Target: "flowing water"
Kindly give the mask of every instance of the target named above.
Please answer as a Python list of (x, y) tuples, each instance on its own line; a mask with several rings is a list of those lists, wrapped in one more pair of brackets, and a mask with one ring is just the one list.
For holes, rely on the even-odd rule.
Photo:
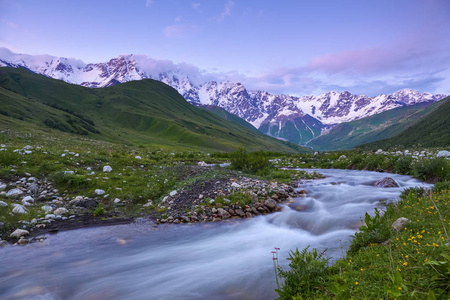
[[(395, 201), (403, 188), (418, 186), (429, 186), (407, 176), (363, 171), (341, 170), (315, 170), (328, 178), (301, 182), (300, 188), (308, 191), (307, 196), (295, 199), (280, 212), (243, 221), (234, 220), (216, 223), (159, 226), (155, 229), (148, 223), (84, 229), (64, 232), (48, 236), (45, 242), (21, 246), (10, 246), (0, 249), (0, 299), (208, 299), (274, 299), (276, 287), (271, 252), (275, 246), (280, 248), (280, 263), (285, 269), (289, 266), (286, 259), (290, 250), (310, 246), (321, 250), (328, 248), (326, 255), (334, 260), (343, 255), (341, 247), (348, 248), (351, 237), (360, 225), (365, 212), (373, 213), (375, 207), (381, 207), (380, 201)], [(396, 180), (401, 188), (375, 188), (370, 183), (389, 175)]]

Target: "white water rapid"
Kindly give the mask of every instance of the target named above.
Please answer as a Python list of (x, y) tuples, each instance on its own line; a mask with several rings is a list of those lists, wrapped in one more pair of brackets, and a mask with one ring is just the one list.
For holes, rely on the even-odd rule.
[[(275, 246), (280, 248), (280, 265), (286, 269), (288, 265), (286, 259), (290, 250), (310, 246), (321, 250), (328, 248), (327, 255), (335, 259), (342, 256), (341, 246), (348, 248), (351, 237), (361, 224), (360, 218), (367, 212), (373, 213), (375, 207), (380, 207), (380, 200), (395, 201), (404, 188), (416, 186), (431, 187), (407, 176), (363, 171), (339, 170), (314, 170), (329, 177), (322, 179), (302, 182), (299, 188), (308, 191), (307, 197), (296, 198), (294, 203), (284, 206), (282, 211), (248, 220), (201, 224), (159, 226), (155, 229), (149, 224), (136, 224), (84, 229), (64, 232), (48, 236), (44, 243), (35, 243), (24, 246), (8, 246), (0, 249), (0, 299), (128, 299), (273, 299), (277, 297), (271, 252)], [(386, 176), (392, 177), (401, 188), (377, 188), (369, 184)]]

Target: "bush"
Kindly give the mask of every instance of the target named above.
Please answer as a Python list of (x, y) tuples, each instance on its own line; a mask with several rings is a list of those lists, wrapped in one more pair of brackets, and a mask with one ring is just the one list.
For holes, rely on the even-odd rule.
[(401, 157), (395, 162), (394, 167), (394, 169), (395, 173), (407, 175), (410, 174), (411, 170), (412, 158), (409, 156), (403, 156), (405, 157)]
[[(360, 232), (355, 233), (355, 235), (351, 245), (347, 253), (356, 253), (360, 248), (365, 247), (372, 243), (379, 243), (385, 241), (389, 238), (390, 234), (390, 230), (389, 225), (386, 218), (380, 215), (380, 211), (377, 209), (375, 209), (375, 216), (371, 217), (367, 212), (365, 215), (365, 224), (360, 228)], [(387, 208), (390, 209), (390, 207)]]
[(309, 246), (299, 252), (298, 248), (290, 253), (288, 257), (290, 270), (287, 271), (279, 270), (278, 275), (282, 280), (282, 285), (281, 289), (276, 289), (280, 300), (297, 298), (301, 296), (310, 296), (305, 299), (314, 299), (311, 296), (319, 292), (323, 292), (330, 274), (327, 266), (329, 259), (323, 257), (325, 251), (319, 253), (315, 248), (310, 252), (308, 252)]
[(442, 182), (438, 182), (434, 185), (433, 190), (434, 192), (438, 193), (444, 191), (450, 191), (450, 181), (444, 181)]
[(58, 172), (51, 175), (51, 179), (55, 185), (59, 186), (63, 186), (69, 188), (82, 187), (87, 186), (89, 182), (86, 177), (87, 176), (75, 174), (66, 174), (62, 171)]
[(97, 208), (96, 209), (93, 214), (95, 216), (100, 215), (104, 215), (105, 213), (105, 209), (103, 208), (103, 204), (101, 203), (99, 203)]
[(242, 148), (235, 152), (231, 154), (231, 168), (237, 170), (241, 170), (243, 171), (260, 175), (267, 174), (269, 169), (272, 165), (269, 161), (269, 157), (264, 151), (260, 151), (249, 153), (247, 153), (245, 149)]
[(438, 157), (427, 160), (423, 160), (418, 162), (414, 164), (413, 169), (414, 173), (414, 177), (422, 180), (437, 179), (440, 181), (443, 181), (447, 179), (450, 171), (449, 162), (445, 158), (441, 157)]

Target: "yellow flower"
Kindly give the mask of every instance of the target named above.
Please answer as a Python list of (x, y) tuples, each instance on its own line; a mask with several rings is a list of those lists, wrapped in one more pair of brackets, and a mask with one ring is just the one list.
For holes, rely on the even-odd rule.
[(400, 290), (403, 288), (399, 287), (397, 288)]
[(358, 285), (358, 282), (355, 282), (355, 285)]
[(408, 266), (406, 265), (409, 263), (405, 262), (403, 264), (404, 266)]

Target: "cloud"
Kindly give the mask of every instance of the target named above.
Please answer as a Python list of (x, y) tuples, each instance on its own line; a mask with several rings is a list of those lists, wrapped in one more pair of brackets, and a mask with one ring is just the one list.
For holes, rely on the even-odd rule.
[(163, 32), (166, 37), (173, 38), (187, 38), (198, 31), (198, 27), (196, 25), (186, 24), (177, 24), (175, 25), (167, 26), (163, 31)]
[(146, 6), (145, 4), (146, 8), (149, 8), (154, 2), (154, 0), (146, 0)]
[(177, 23), (181, 22), (183, 18), (181, 17), (183, 16), (180, 16), (176, 17), (174, 21)]
[(222, 22), (226, 17), (231, 16), (232, 8), (233, 8), (235, 4), (236, 3), (230, 0), (229, 0), (225, 3), (224, 8), (224, 10), (220, 13), (221, 14), (212, 18), (212, 19), (218, 22)]
[(13, 22), (6, 19), (2, 19), (1, 22), (2, 23), (6, 25), (7, 27), (15, 29), (19, 27), (19, 25), (18, 24)]
[(200, 3), (193, 3), (192, 6), (192, 8), (198, 11), (199, 11), (199, 9), (201, 5)]

